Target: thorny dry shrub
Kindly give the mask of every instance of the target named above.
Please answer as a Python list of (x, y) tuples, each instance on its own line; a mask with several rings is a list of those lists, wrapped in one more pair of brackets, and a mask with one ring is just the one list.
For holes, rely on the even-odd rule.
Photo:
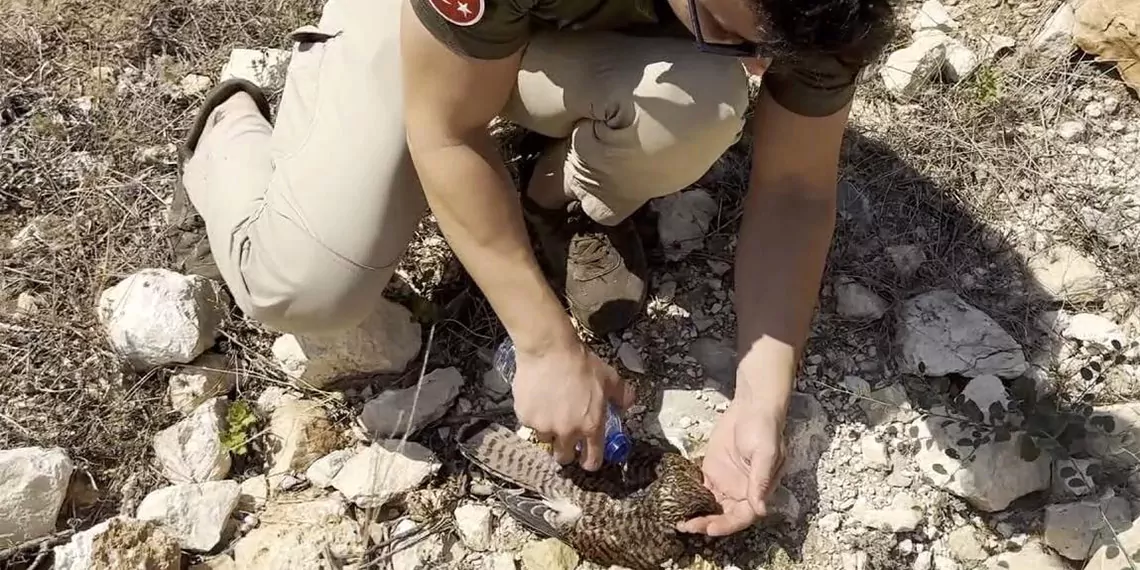
[[(163, 238), (164, 216), (176, 170), (173, 148), (184, 136), (198, 103), (172, 88), (188, 72), (215, 76), (231, 47), (265, 46), (284, 47), (287, 31), (320, 17), (318, 0), (255, 1), (145, 0), (94, 3), (87, 0), (18, 0), (0, 3), (0, 310), (0, 315), (10, 315), (13, 302), (20, 293), (32, 293), (38, 298), (38, 312), (15, 320), (0, 320), (0, 447), (64, 446), (77, 464), (76, 480), (98, 489), (98, 499), (65, 505), (62, 522), (85, 526), (114, 514), (124, 493), (134, 500), (159, 483), (149, 446), (153, 434), (176, 420), (162, 401), (165, 383), (157, 372), (141, 374), (120, 370), (96, 321), (94, 307), (101, 290), (142, 267), (170, 267), (170, 250)], [(223, 340), (219, 348), (241, 364), (255, 361), (240, 344)], [(235, 334), (264, 350), (267, 341), (238, 323)], [(9, 240), (19, 233), (22, 245), (9, 249)], [(33, 220), (35, 231), (20, 233)]]

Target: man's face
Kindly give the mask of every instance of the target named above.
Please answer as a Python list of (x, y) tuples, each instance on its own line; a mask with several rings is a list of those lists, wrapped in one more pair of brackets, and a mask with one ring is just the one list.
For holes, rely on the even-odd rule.
[[(755, 0), (668, 0), (675, 13), (701, 43), (702, 49), (730, 56), (734, 55), (741, 58), (745, 66), (754, 74), (760, 74), (771, 60), (751, 54), (747, 48), (763, 39), (757, 24), (757, 19), (747, 2)], [(735, 48), (739, 49), (741, 53), (733, 53)]]
[[(735, 44), (747, 42), (755, 42), (760, 39), (756, 24), (756, 19), (750, 7), (746, 4), (746, 0), (669, 0), (671, 5), (683, 23), (696, 34), (697, 23), (706, 42), (716, 44)], [(692, 22), (690, 7), (691, 1), (696, 12), (697, 22)]]

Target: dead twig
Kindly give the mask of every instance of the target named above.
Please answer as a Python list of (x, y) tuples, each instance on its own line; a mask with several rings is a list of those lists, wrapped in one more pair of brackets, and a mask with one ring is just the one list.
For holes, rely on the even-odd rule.
[(76, 532), (74, 529), (67, 529), (53, 534), (29, 540), (15, 546), (6, 549), (0, 550), (0, 564), (10, 561), (18, 556), (35, 552), (40, 552), (47, 551), (54, 547), (68, 542)]

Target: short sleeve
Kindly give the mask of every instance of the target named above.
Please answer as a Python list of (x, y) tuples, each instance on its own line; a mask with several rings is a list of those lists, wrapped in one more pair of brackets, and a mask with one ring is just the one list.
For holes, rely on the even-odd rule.
[(529, 0), (411, 0), (415, 14), (434, 37), (461, 55), (479, 59), (500, 59), (512, 54), (528, 42), (530, 31), (530, 13), (524, 4), (529, 4)]
[(840, 110), (853, 99), (858, 78), (864, 66), (847, 63), (835, 57), (814, 56), (796, 59), (792, 62), (783, 62), (778, 59), (766, 70), (761, 81), (761, 89), (767, 91), (777, 103), (796, 114), (812, 117), (820, 117), (830, 115)]

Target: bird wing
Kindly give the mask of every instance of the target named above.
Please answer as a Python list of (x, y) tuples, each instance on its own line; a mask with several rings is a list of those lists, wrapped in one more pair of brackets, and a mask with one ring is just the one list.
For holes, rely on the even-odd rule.
[(516, 493), (498, 492), (497, 497), (511, 516), (529, 530), (542, 537), (569, 541), (568, 533), (581, 516), (581, 508), (571, 502), (563, 500), (547, 500)]
[(570, 480), (561, 473), (561, 466), (547, 453), (525, 441), (506, 427), (489, 420), (479, 419), (467, 424), (459, 430), (456, 437), (460, 453), (468, 460), (490, 474), (546, 498), (567, 498), (575, 495), (578, 491)]
[(580, 505), (564, 500), (537, 499), (522, 493), (503, 491), (498, 494), (498, 498), (512, 517), (526, 528), (541, 537), (558, 539), (574, 548), (585, 559), (604, 566), (616, 565), (637, 570), (659, 570), (660, 562), (681, 553), (674, 533), (662, 529), (659, 522), (639, 511), (632, 501), (618, 502), (607, 501)]

